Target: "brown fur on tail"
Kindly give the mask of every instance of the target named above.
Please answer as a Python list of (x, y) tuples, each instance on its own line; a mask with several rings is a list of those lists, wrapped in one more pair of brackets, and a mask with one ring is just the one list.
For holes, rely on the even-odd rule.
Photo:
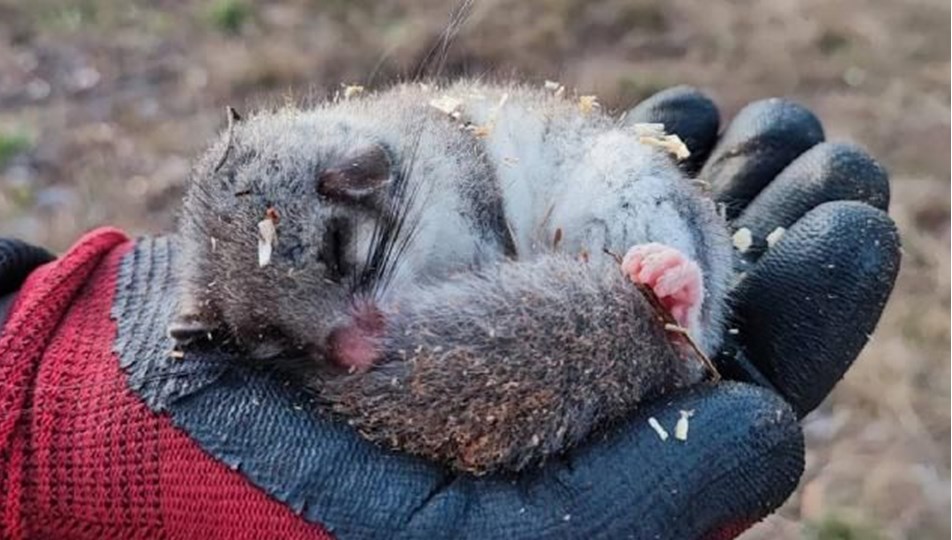
[(387, 321), (383, 360), (366, 373), (325, 376), (308, 381), (321, 400), (371, 440), (476, 473), (498, 470), (517, 470), (543, 461), (546, 456), (569, 449), (594, 431), (630, 413), (643, 400), (702, 379), (700, 365), (681, 359), (672, 347), (651, 306), (633, 284), (624, 279), (617, 267), (606, 259), (584, 263), (563, 255), (550, 255), (535, 261), (504, 264), (480, 273), (467, 274), (400, 296), (413, 301), (383, 307)]

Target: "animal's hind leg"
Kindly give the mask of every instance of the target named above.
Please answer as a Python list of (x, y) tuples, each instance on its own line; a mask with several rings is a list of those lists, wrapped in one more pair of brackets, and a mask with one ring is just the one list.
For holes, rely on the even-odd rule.
[(682, 326), (690, 331), (697, 330), (704, 293), (704, 285), (701, 271), (698, 264), (676, 249), (657, 242), (632, 246), (624, 257), (621, 265), (623, 273), (634, 282), (650, 287), (661, 302), (678, 322)]

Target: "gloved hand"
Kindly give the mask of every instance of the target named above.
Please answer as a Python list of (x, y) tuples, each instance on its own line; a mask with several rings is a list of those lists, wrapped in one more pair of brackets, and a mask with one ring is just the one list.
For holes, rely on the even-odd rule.
[[(328, 533), (344, 538), (437, 537), (727, 538), (735, 535), (779, 506), (795, 488), (803, 467), (803, 440), (797, 420), (818, 404), (851, 364), (878, 320), (899, 266), (898, 236), (886, 213), (889, 186), (885, 172), (864, 152), (852, 146), (822, 143), (823, 130), (811, 113), (787, 101), (769, 100), (747, 106), (718, 139), (718, 111), (710, 100), (690, 88), (674, 88), (652, 97), (628, 113), (626, 122), (661, 122), (684, 139), (693, 153), (685, 168), (700, 172), (732, 219), (732, 228), (750, 230), (751, 246), (736, 257), (741, 278), (733, 293), (735, 313), (718, 366), (729, 380), (688, 390), (642, 408), (633, 417), (540, 469), (515, 476), (472, 477), (370, 445), (348, 428), (308, 411), (309, 398), (276, 374), (236, 365), (226, 345), (182, 360), (171, 356), (165, 329), (172, 315), (177, 251), (174, 238), (127, 241), (116, 230), (95, 232), (60, 260), (33, 273), (21, 292), (0, 339), (0, 380), (11, 381), (0, 393), (0, 486), (4, 536), (126, 537), (134, 531), (146, 537), (205, 538), (321, 537)], [(685, 441), (674, 437), (681, 411), (693, 411)], [(653, 417), (671, 436), (665, 441), (647, 421)], [(64, 306), (59, 316), (45, 315), (44, 306)]]
[(735, 236), (737, 285), (731, 294), (733, 319), (718, 363), (730, 378), (752, 382), (777, 390), (801, 417), (815, 408), (844, 374), (872, 333), (891, 290), (899, 265), (898, 235), (888, 214), (889, 185), (887, 172), (861, 148), (849, 144), (824, 142), (823, 128), (811, 112), (789, 100), (771, 99), (749, 104), (717, 140), (718, 112), (713, 102), (692, 88), (678, 87), (661, 92), (636, 106), (626, 118), (629, 123), (653, 121), (663, 123), (684, 139), (693, 153), (683, 166), (690, 172), (700, 169), (699, 177), (711, 185), (714, 199), (723, 207)]

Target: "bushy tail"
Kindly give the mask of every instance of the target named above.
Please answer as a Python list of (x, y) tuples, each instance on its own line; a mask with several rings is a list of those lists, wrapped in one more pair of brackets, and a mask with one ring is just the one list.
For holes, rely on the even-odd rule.
[(443, 282), (402, 293), (396, 305), (384, 307), (387, 325), (383, 346), (386, 358), (368, 372), (328, 378), (319, 383), (318, 396), (371, 439), (475, 472), (503, 469), (517, 470), (573, 446), (596, 428), (628, 414), (641, 400), (700, 380), (701, 369), (676, 355), (648, 302), (609, 260), (586, 263), (555, 253), (534, 261), (506, 263), (482, 272), (457, 276)]

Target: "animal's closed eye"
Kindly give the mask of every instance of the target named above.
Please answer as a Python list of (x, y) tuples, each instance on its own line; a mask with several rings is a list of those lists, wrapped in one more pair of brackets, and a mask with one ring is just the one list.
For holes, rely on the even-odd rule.
[(322, 252), (322, 258), (327, 268), (327, 278), (335, 282), (341, 282), (352, 269), (348, 257), (348, 250), (351, 239), (352, 230), (350, 221), (345, 219), (334, 219), (329, 222), (324, 239)]

